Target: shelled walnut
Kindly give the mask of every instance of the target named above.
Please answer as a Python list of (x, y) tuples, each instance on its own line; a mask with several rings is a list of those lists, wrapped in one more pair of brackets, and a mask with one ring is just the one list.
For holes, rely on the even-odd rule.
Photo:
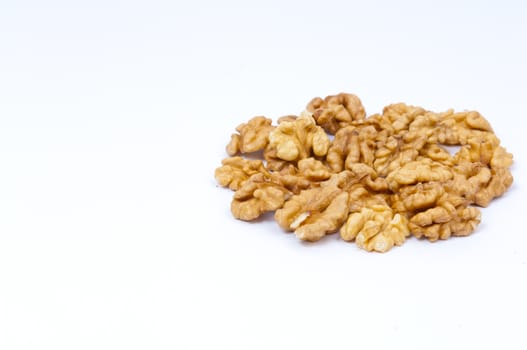
[(273, 211), (282, 207), (285, 201), (291, 193), (284, 187), (274, 183), (267, 179), (263, 173), (259, 173), (252, 176), (234, 193), (233, 200), (231, 204), (231, 209), (234, 216), (239, 219), (244, 220), (252, 220), (257, 218), (262, 214), (269, 211)]
[(398, 213), (394, 213), (390, 207), (386, 205), (372, 205), (374, 206), (364, 208), (359, 212), (354, 213), (349, 216), (346, 222), (342, 227), (340, 233), (343, 240), (350, 241), (355, 240), (358, 246), (368, 251), (386, 252), (395, 245), (401, 245), (409, 234), (408, 224), (405, 216)]
[[(501, 145), (490, 124), (480, 113), (473, 111), (456, 112), (452, 110), (438, 113), (402, 103), (390, 104), (381, 113), (367, 117), (361, 102), (357, 95), (343, 93), (311, 100), (300, 115), (289, 115), (279, 118), (276, 126), (269, 118), (259, 116), (239, 125), (226, 148), (229, 155), (214, 172), (218, 183), (235, 191), (231, 205), (233, 216), (242, 220), (254, 220), (266, 212), (275, 212), (274, 217), (279, 225), (286, 231), (294, 232), (299, 239), (312, 242), (339, 231), (343, 241), (354, 241), (358, 247), (367, 251), (385, 252), (396, 246), (402, 245), (410, 235), (431, 241), (472, 234), (481, 220), (481, 211), (475, 206), (486, 207), (495, 198), (504, 194), (514, 181), (511, 173), (512, 157)], [(460, 146), (459, 150), (453, 155), (447, 150), (446, 145)], [(252, 158), (259, 155), (263, 159), (250, 159), (242, 157), (248, 152)]]
[(276, 129), (269, 133), (269, 151), (275, 150), (276, 157), (285, 161), (296, 161), (313, 156), (326, 156), (330, 144), (330, 140), (322, 128), (316, 124), (314, 119), (307, 113), (292, 121), (284, 121), (280, 123)]
[(323, 127), (329, 134), (334, 134), (341, 128), (351, 124), (353, 121), (362, 120), (365, 118), (365, 111), (361, 101), (356, 95), (344, 93), (339, 93), (341, 94), (325, 97), (327, 98), (322, 99), (318, 97), (311, 100), (308, 104), (306, 109), (313, 114), (317, 124)]
[(240, 124), (236, 129), (239, 134), (232, 134), (230, 143), (226, 147), (227, 152), (231, 157), (239, 153), (249, 153), (258, 151), (264, 149), (268, 142), (268, 133), (275, 128), (271, 125), (273, 120), (261, 116), (250, 119), (247, 123)]

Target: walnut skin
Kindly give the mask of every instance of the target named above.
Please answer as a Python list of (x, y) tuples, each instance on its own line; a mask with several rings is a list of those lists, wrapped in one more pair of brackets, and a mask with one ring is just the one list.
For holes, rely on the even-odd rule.
[(332, 174), (330, 170), (320, 161), (313, 158), (306, 158), (298, 161), (298, 168), (300, 173), (306, 178), (311, 181), (319, 181), (326, 180), (330, 178)]
[(452, 172), (449, 168), (437, 162), (435, 162), (428, 158), (423, 158), (410, 162), (406, 164), (399, 169), (392, 172), (386, 177), (386, 179), (391, 190), (395, 191), (402, 186), (415, 184), (421, 182), (427, 182), (434, 181), (445, 182), (449, 180), (453, 177)]
[(298, 168), (291, 164), (288, 164), (279, 171), (275, 171), (271, 173), (271, 181), (286, 188), (293, 193), (296, 194), (300, 193), (301, 190), (307, 189), (313, 186), (312, 182), (301, 173)]
[(254, 175), (247, 181), (235, 192), (231, 206), (231, 210), (235, 218), (248, 221), (256, 219), (262, 214), (269, 211), (273, 211), (283, 206), (285, 201), (289, 195), (289, 191), (282, 187), (267, 180), (263, 174), (259, 173)]
[(317, 124), (323, 127), (329, 134), (334, 134), (341, 128), (350, 125), (353, 121), (365, 119), (365, 111), (360, 100), (356, 95), (342, 93), (334, 96), (328, 96), (324, 99), (317, 97), (310, 101), (306, 108), (310, 112), (313, 114)]
[(485, 137), (490, 134), (493, 134), (493, 130), (487, 120), (481, 116), (478, 112), (474, 111), (459, 112), (454, 113), (453, 109), (441, 114), (441, 120), (438, 126), (437, 135), (439, 142), (443, 144), (455, 145), (462, 144), (466, 144), (468, 140), (474, 137)]
[(270, 149), (276, 150), (276, 157), (285, 161), (295, 161), (310, 157), (313, 155), (318, 156), (325, 156), (328, 150), (330, 142), (328, 137), (322, 128), (316, 125), (315, 120), (309, 115), (305, 114), (292, 121), (284, 121), (275, 129), (269, 135), (269, 143)]
[(445, 188), (440, 182), (429, 182), (427, 183), (419, 183), (416, 185), (403, 187), (395, 194), (391, 198), (392, 207), (396, 212), (403, 213), (411, 213), (420, 210), (430, 208), (436, 205), (437, 201), (445, 194)]
[[(229, 156), (214, 173), (218, 183), (235, 191), (231, 205), (232, 216), (241, 220), (253, 220), (268, 212), (274, 212), (274, 218), (284, 231), (293, 232), (302, 241), (317, 241), (329, 234), (339, 231), (342, 240), (355, 243), (358, 247), (367, 251), (384, 252), (403, 244), (410, 235), (433, 242), (456, 236), (466, 236), (475, 231), (481, 220), (481, 211), (475, 206), (487, 207), (494, 198), (501, 196), (511, 187), (513, 179), (510, 169), (514, 158), (501, 144), (489, 123), (480, 113), (473, 111), (456, 112), (452, 110), (438, 113), (416, 106), (398, 103), (388, 105), (382, 111), (367, 118), (360, 99), (354, 94), (342, 93), (321, 98), (313, 98), (299, 116), (287, 115), (278, 119), (276, 127), (269, 118), (255, 117), (237, 127), (226, 149)], [(448, 145), (459, 145), (459, 150), (451, 155)]]
[(354, 213), (350, 215), (340, 231), (341, 238), (347, 241), (355, 240), (357, 246), (368, 251), (385, 252), (389, 250), (395, 245), (401, 245), (409, 234), (408, 224), (405, 216), (398, 213), (394, 214), (390, 207), (383, 205), (375, 205), (370, 208), (364, 208), (359, 212)]
[(337, 131), (337, 132), (331, 145), (329, 148), (326, 159), (329, 165), (333, 171), (338, 172), (344, 170), (346, 164), (351, 164), (360, 157), (359, 140), (359, 136), (354, 126), (347, 126)]
[(271, 125), (273, 120), (261, 116), (250, 119), (247, 123), (240, 124), (236, 129), (239, 134), (232, 134), (230, 143), (226, 147), (227, 152), (231, 157), (239, 153), (249, 153), (258, 151), (264, 149), (268, 142), (268, 133), (275, 128)]
[(374, 126), (368, 125), (358, 127), (350, 126), (344, 127), (338, 131), (330, 147), (326, 158), (329, 165), (333, 171), (338, 172), (344, 169), (350, 169), (353, 164), (358, 163), (363, 163), (372, 167), (375, 156), (375, 152), (377, 131)]
[(500, 196), (507, 191), (513, 181), (509, 168), (512, 164), (512, 155), (499, 145), (499, 140), (493, 135), (489, 134), (484, 137), (474, 137), (467, 140), (467, 144), (462, 146), (454, 158), (455, 165), (453, 168), (455, 171), (454, 179), (446, 184), (453, 192), (463, 196), (471, 202), (483, 207), (488, 206), (492, 199)]
[(423, 115), (427, 112), (423, 108), (407, 105), (403, 103), (399, 103), (386, 106), (383, 110), (383, 117), (388, 119), (392, 127), (394, 135), (399, 135), (407, 131), (409, 128), (410, 123), (414, 121), (417, 116)]
[(261, 160), (250, 160), (239, 157), (232, 157), (222, 160), (222, 166), (216, 169), (215, 173), (215, 177), (219, 184), (224, 187), (228, 187), (232, 190), (238, 190), (249, 177), (258, 173), (267, 173), (265, 166)]
[(456, 208), (447, 201), (438, 206), (419, 213), (411, 218), (408, 225), (413, 235), (418, 238), (425, 237), (431, 241), (436, 241), (439, 239), (447, 239), (453, 236), (465, 236), (471, 234), (475, 229), (481, 220), (481, 215), (479, 209), (472, 207), (460, 207)]
[(282, 228), (288, 231), (294, 230), (297, 237), (303, 240), (310, 241), (317, 241), (329, 233), (335, 232), (342, 224), (346, 218), (348, 213), (348, 202), (349, 194), (341, 186), (346, 185), (351, 177), (351, 173), (347, 172), (333, 175), (331, 179), (322, 183), (320, 187), (306, 190), (288, 200), (281, 209), (277, 210), (275, 214), (275, 219)]

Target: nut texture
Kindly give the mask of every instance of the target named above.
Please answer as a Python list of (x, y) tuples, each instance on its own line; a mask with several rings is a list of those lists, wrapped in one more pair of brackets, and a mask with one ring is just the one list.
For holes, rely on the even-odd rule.
[(249, 177), (255, 174), (262, 173), (267, 173), (265, 166), (261, 160), (250, 160), (240, 157), (231, 157), (223, 160), (222, 162), (222, 166), (216, 169), (215, 174), (215, 178), (220, 185), (224, 187), (228, 187), (233, 190), (238, 190)]
[[(399, 103), (386, 106), (381, 113), (372, 115), (367, 118), (360, 99), (354, 94), (341, 93), (311, 100), (300, 115), (289, 115), (279, 118), (276, 127), (269, 118), (256, 117), (238, 126), (226, 149), (231, 158), (226, 158), (214, 173), (218, 183), (235, 191), (231, 205), (233, 216), (242, 220), (254, 220), (266, 212), (275, 211), (274, 218), (285, 231), (294, 232), (299, 239), (312, 242), (338, 231), (344, 241), (355, 242), (356, 246), (367, 251), (385, 252), (396, 246), (402, 245), (410, 235), (433, 242), (455, 236), (466, 236), (475, 231), (481, 220), (481, 212), (476, 206), (485, 207), (508, 190), (513, 181), (510, 169), (514, 158), (500, 143), (488, 121), (477, 111), (456, 112), (452, 110), (437, 113), (415, 106)], [(234, 155), (259, 152), (250, 157), (262, 155), (263, 159), (247, 159)], [(459, 146), (459, 150), (452, 155), (445, 146)]]
[(269, 135), (270, 153), (274, 150), (277, 158), (287, 161), (295, 161), (310, 157), (313, 155), (318, 156), (325, 156), (328, 150), (330, 142), (328, 136), (321, 127), (316, 125), (315, 120), (307, 113), (292, 121), (284, 121), (274, 130)]
[(347, 241), (354, 240), (359, 247), (369, 251), (385, 252), (391, 249), (395, 245), (401, 245), (409, 234), (408, 224), (405, 216), (398, 213), (394, 213), (391, 208), (385, 205), (373, 205), (371, 208), (365, 207), (359, 212), (354, 213), (350, 215), (340, 231), (341, 238)]
[(294, 196), (284, 204), (283, 208), (277, 210), (275, 214), (275, 218), (278, 224), (284, 229), (288, 231), (294, 231), (296, 236), (302, 240), (311, 241), (317, 241), (329, 233), (336, 232), (346, 218), (349, 210), (348, 200), (350, 195), (341, 187), (346, 185), (351, 177), (351, 173), (347, 172), (343, 172), (338, 174), (334, 174), (331, 179), (325, 182), (321, 183), (320, 187), (305, 190)]
[(262, 173), (254, 175), (247, 181), (235, 192), (231, 206), (231, 210), (235, 218), (249, 221), (257, 218), (262, 214), (269, 211), (273, 211), (282, 207), (290, 192), (281, 186), (268, 181)]
[(337, 94), (339, 95), (327, 96), (324, 100), (318, 97), (311, 100), (305, 109), (313, 114), (317, 124), (323, 127), (329, 134), (334, 134), (341, 128), (351, 124), (353, 121), (365, 119), (365, 110), (360, 100), (356, 95), (344, 93)]
[(272, 120), (261, 116), (250, 119), (247, 123), (240, 124), (236, 129), (238, 134), (231, 134), (231, 140), (226, 147), (227, 152), (231, 157), (239, 153), (246, 153), (255, 152), (264, 149), (268, 142), (268, 133), (275, 128), (272, 125)]

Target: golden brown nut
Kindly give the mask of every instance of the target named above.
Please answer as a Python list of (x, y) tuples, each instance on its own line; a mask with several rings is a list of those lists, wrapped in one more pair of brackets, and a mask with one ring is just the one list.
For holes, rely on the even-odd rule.
[(343, 189), (349, 182), (352, 176), (350, 172), (344, 172), (333, 175), (331, 179), (322, 183), (320, 187), (306, 190), (288, 200), (281, 209), (277, 210), (275, 214), (275, 219), (282, 228), (288, 231), (295, 231), (295, 235), (302, 240), (311, 241), (317, 241), (329, 233), (337, 231), (347, 217), (348, 211), (348, 202), (349, 194)]
[(368, 189), (367, 186), (360, 182), (351, 185), (347, 191), (349, 194), (349, 212), (351, 213), (360, 212), (364, 208), (368, 208), (377, 205), (389, 206), (388, 205), (389, 196), (382, 193), (376, 193)]
[(491, 168), (496, 169), (503, 169), (508, 168), (512, 165), (513, 161), (513, 155), (505, 150), (506, 149), (500, 146), (499, 146), (494, 149), (494, 150), (490, 164)]
[(304, 114), (292, 122), (284, 121), (269, 134), (269, 153), (275, 152), (273, 156), (285, 161), (296, 161), (313, 156), (325, 156), (328, 150), (330, 142), (328, 137), (322, 128), (316, 125), (314, 120), (310, 115)]
[(300, 193), (302, 190), (310, 188), (314, 184), (310, 180), (303, 176), (295, 166), (291, 164), (287, 164), (279, 171), (272, 171), (270, 177), (272, 182), (280, 185), (284, 187), (293, 193), (296, 194)]
[(341, 238), (347, 241), (355, 240), (357, 246), (368, 251), (385, 252), (389, 250), (395, 245), (401, 245), (409, 234), (409, 231), (406, 217), (398, 213), (394, 213), (388, 206), (382, 205), (375, 205), (369, 208), (364, 208), (359, 212), (354, 213), (350, 215), (340, 231)]
[(391, 136), (381, 141), (377, 142), (377, 148), (375, 152), (373, 166), (379, 176), (385, 177), (392, 172), (399, 169), (408, 163), (416, 160), (419, 155), (419, 151), (424, 145), (425, 138), (419, 137), (412, 139), (403, 137), (407, 134), (403, 134), (399, 136)]
[(317, 241), (326, 235), (337, 231), (347, 217), (348, 211), (348, 198), (349, 196), (347, 192), (341, 192), (333, 198), (333, 199), (325, 209), (317, 212), (303, 212), (302, 216), (307, 216), (304, 220), (297, 216), (298, 221), (294, 223), (295, 227), (298, 222), (299, 227), (295, 229), (295, 234), (297, 238), (307, 241)]
[(408, 131), (404, 135), (405, 140), (407, 143), (411, 140), (423, 139), (425, 140), (418, 141), (423, 145), (426, 143), (437, 143), (437, 135), (438, 125), (441, 120), (441, 114), (436, 113), (428, 111), (427, 110), (424, 114), (416, 116), (411, 122), (408, 127)]
[(428, 158), (421, 158), (406, 164), (401, 168), (390, 173), (386, 178), (389, 186), (392, 191), (395, 191), (402, 186), (415, 184), (421, 182), (429, 182), (433, 181), (442, 182), (446, 182), (452, 178), (452, 171), (447, 167), (437, 162), (435, 162)]
[(325, 166), (322, 162), (317, 160), (313, 158), (306, 158), (298, 161), (298, 170), (301, 175), (310, 181), (321, 181), (329, 179), (331, 177), (332, 173), (329, 168)]
[(450, 193), (455, 194), (464, 198), (470, 203), (480, 204), (478, 202), (484, 203), (481, 196), (479, 200), (476, 200), (476, 196), (487, 187), (492, 177), (491, 169), (480, 163), (474, 163), (464, 162), (453, 167), (453, 178), (444, 184), (445, 189)]
[(366, 164), (362, 163), (356, 163), (350, 165), (349, 169), (361, 183), (365, 185), (365, 187), (371, 191), (376, 192), (384, 192), (388, 190), (388, 184), (385, 178), (378, 176), (374, 169)]
[(239, 157), (231, 157), (229, 158), (225, 158), (222, 162), (223, 165), (215, 170), (215, 178), (220, 185), (224, 187), (228, 187), (232, 190), (238, 190), (249, 177), (255, 174), (260, 173), (268, 174), (261, 160), (250, 160)]
[(273, 147), (272, 147), (268, 144), (264, 150), (263, 155), (263, 156), (265, 160), (267, 169), (271, 171), (279, 171), (291, 164), (286, 161), (279, 158), (278, 159), (277, 153), (277, 149)]
[(499, 141), (495, 138), (493, 134), (489, 134), (489, 137), (483, 138), (472, 138), (467, 140), (467, 144), (460, 147), (459, 151), (455, 155), (454, 159), (456, 163), (466, 162), (479, 163), (486, 166), (489, 165), (492, 158), (495, 150), (499, 146)]
[(323, 100), (317, 97), (310, 101), (305, 109), (313, 114), (317, 124), (321, 126), (330, 134), (334, 134), (340, 129), (349, 125), (354, 121), (359, 120), (363, 120), (365, 117), (365, 110), (360, 100), (356, 95), (341, 93), (342, 94), (328, 96)]
[(409, 106), (401, 103), (388, 106), (384, 109), (383, 118), (387, 118), (392, 121), (393, 134), (383, 139), (378, 139), (373, 165), (379, 176), (385, 176), (412, 161), (415, 161), (419, 154), (426, 157), (449, 166), (451, 159), (449, 152), (438, 146), (435, 145), (436, 139), (436, 129), (439, 118), (438, 114), (427, 111), (419, 107)]
[(444, 186), (438, 182), (429, 182), (425, 183), (420, 183), (416, 185), (401, 187), (391, 198), (392, 208), (397, 212), (404, 213), (408, 213), (429, 208), (436, 206), (437, 201), (444, 195), (445, 191)]
[(279, 171), (273, 171), (270, 175), (271, 181), (286, 188), (294, 194), (298, 194), (302, 190), (316, 186), (319, 182), (324, 181), (330, 178), (332, 174), (326, 166), (321, 162), (312, 158), (306, 158), (298, 162), (298, 168), (291, 164), (286, 165)]
[(231, 140), (226, 148), (227, 152), (231, 157), (239, 153), (249, 153), (258, 151), (264, 149), (268, 142), (268, 133), (274, 129), (272, 125), (272, 120), (262, 116), (258, 116), (251, 119), (246, 123), (240, 124), (236, 129), (239, 134), (231, 134)]
[(278, 117), (277, 123), (280, 124), (283, 122), (293, 122), (299, 117), (295, 115), (285, 115), (287, 116), (283, 116), (279, 118)]
[(419, 149), (419, 154), (432, 160), (440, 163), (447, 166), (452, 166), (454, 159), (449, 152), (445, 148), (440, 145), (433, 143), (427, 143), (423, 147)]
[(389, 119), (394, 134), (399, 135), (402, 133), (407, 132), (409, 128), (409, 126), (415, 119), (417, 117), (425, 114), (426, 112), (423, 108), (404, 104), (405, 103), (398, 103), (386, 106), (383, 110), (383, 117)]
[(256, 219), (262, 214), (269, 211), (273, 211), (283, 206), (284, 202), (290, 196), (289, 191), (283, 187), (273, 183), (266, 179), (263, 173), (252, 175), (235, 193), (231, 205), (231, 209), (233, 216), (239, 219), (248, 221)]
[(443, 144), (455, 145), (467, 143), (469, 139), (476, 137), (477, 138), (483, 138), (488, 137), (489, 134), (493, 134), (493, 130), (487, 120), (479, 113), (475, 111), (455, 112), (453, 110), (449, 110), (441, 114), (441, 120), (438, 125), (437, 134), (438, 141)]
[(329, 147), (326, 159), (328, 164), (334, 172), (339, 172), (345, 169), (345, 164), (350, 164), (357, 161), (360, 157), (359, 140), (359, 136), (354, 126), (347, 126), (337, 131), (333, 141)]
[(333, 171), (338, 172), (344, 169), (350, 169), (353, 164), (359, 163), (363, 163), (372, 167), (375, 157), (375, 150), (379, 134), (373, 125), (363, 125), (358, 127), (352, 126), (347, 126), (341, 129), (337, 132), (333, 141), (328, 151), (327, 158), (327, 162)]
[(488, 183), (486, 187), (476, 192), (474, 202), (478, 205), (483, 207), (487, 207), (491, 200), (504, 194), (513, 183), (513, 177), (508, 168), (499, 168), (497, 169), (491, 169), (491, 179)]
[(439, 239), (447, 239), (452, 236), (465, 236), (471, 234), (475, 229), (481, 220), (481, 216), (480, 212), (477, 208), (461, 206), (456, 208), (450, 203), (444, 201), (441, 205), (416, 214), (410, 220), (408, 225), (412, 234), (418, 238), (425, 237), (431, 241), (436, 241)]
[(374, 156), (378, 134), (374, 126), (368, 125), (357, 128), (358, 133), (359, 143), (360, 159), (353, 159), (346, 164), (348, 167), (350, 162), (352, 165), (353, 163), (360, 162), (365, 164), (369, 166), (373, 166)]
[(468, 140), (468, 144), (461, 147), (459, 151), (454, 158), (456, 163), (454, 178), (446, 184), (452, 192), (467, 198), (472, 203), (485, 207), (489, 204), (492, 199), (501, 196), (511, 185), (513, 181), (509, 168), (512, 163), (512, 155), (499, 145), (499, 141), (493, 134), (485, 138), (472, 138)]

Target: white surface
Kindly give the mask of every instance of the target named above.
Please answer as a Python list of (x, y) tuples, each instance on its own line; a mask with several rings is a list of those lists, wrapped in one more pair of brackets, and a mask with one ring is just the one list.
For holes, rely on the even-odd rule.
[[(196, 349), (403, 348), (412, 349), (481, 348), (526, 349), (527, 239), (525, 232), (525, 103), (527, 10), (521, 1), (445, 1), (428, 4), (416, 1), (332, 2), (262, 2), (84, 1), (2, 1), (0, 5), (0, 349)], [(234, 220), (229, 213), (230, 191), (217, 187), (212, 173), (225, 155), (224, 146), (235, 126), (255, 115), (274, 117), (301, 111), (310, 98), (342, 91), (358, 93), (369, 113), (379, 112), (385, 104), (402, 101), (432, 109), (478, 109), (490, 121), (505, 147), (514, 154), (514, 184), (510, 192), (483, 211), (483, 222), (473, 236), (433, 244), (413, 239), (386, 254), (368, 254), (331, 236), (316, 244), (305, 244), (280, 231), (273, 221), (251, 224)]]

